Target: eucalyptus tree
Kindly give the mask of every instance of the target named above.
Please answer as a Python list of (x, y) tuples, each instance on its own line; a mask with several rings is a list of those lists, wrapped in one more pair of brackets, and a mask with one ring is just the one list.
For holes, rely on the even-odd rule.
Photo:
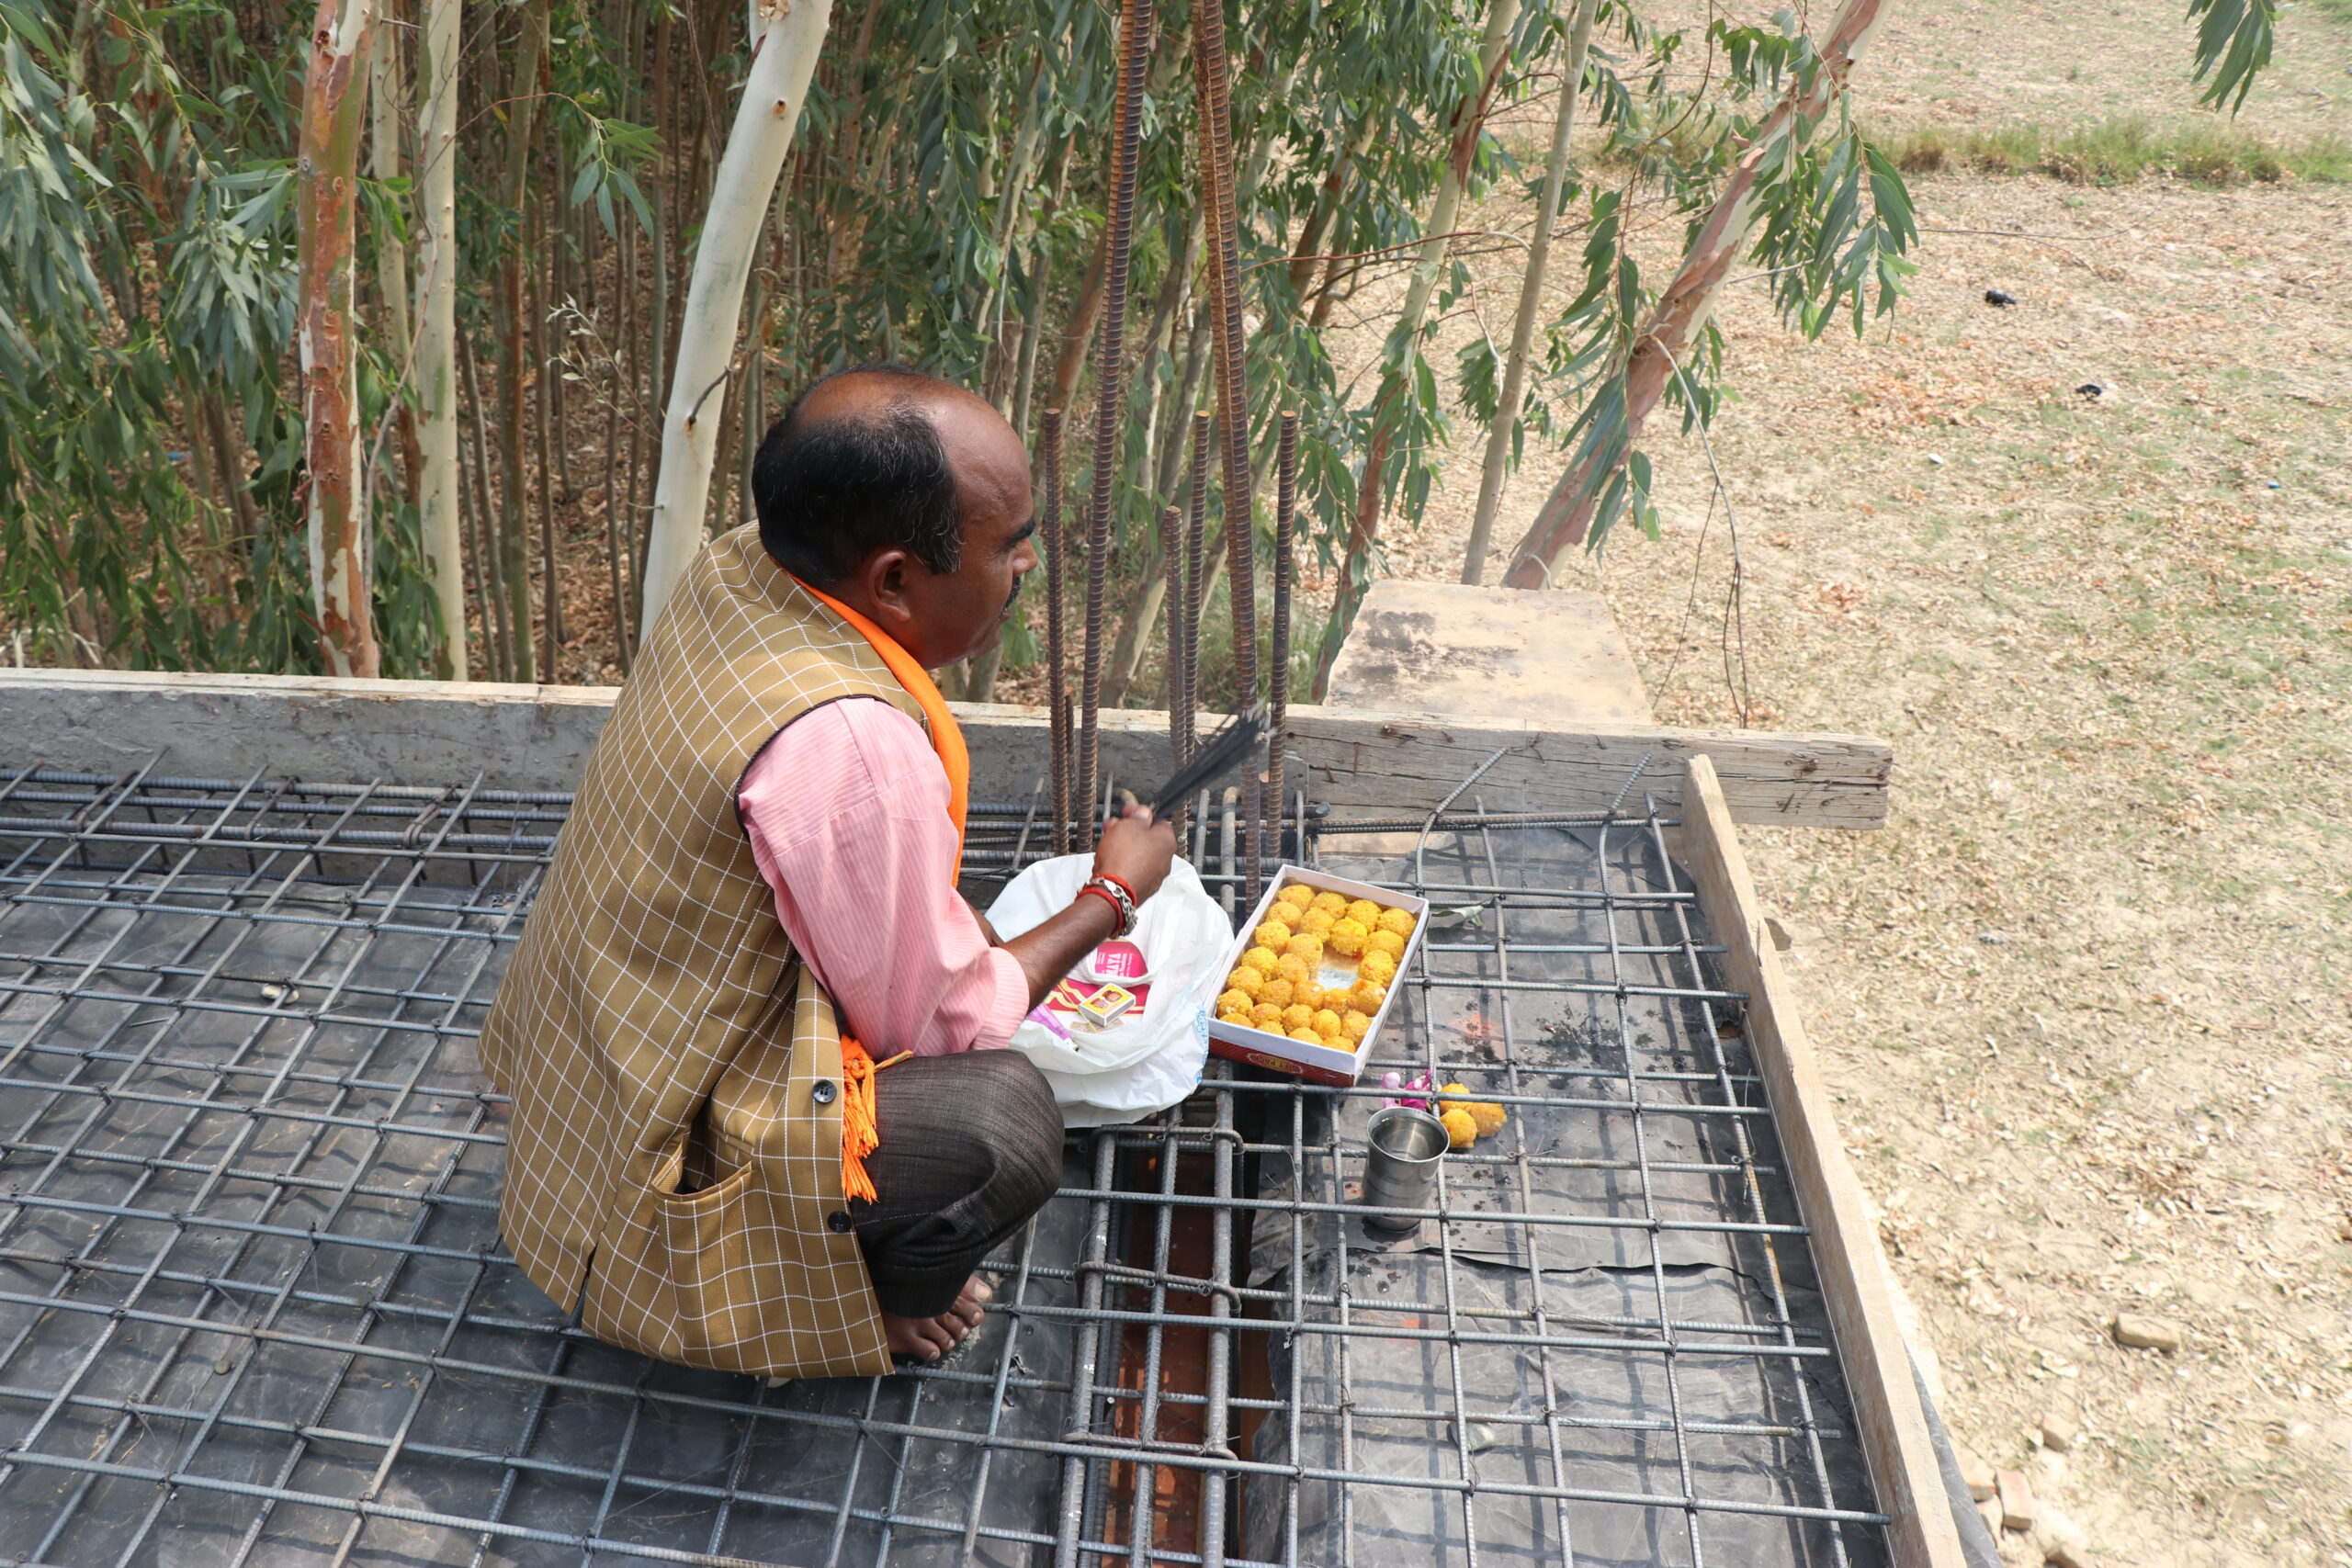
[[(1905, 256), (1917, 232), (1902, 175), (1853, 118), (1848, 78), (1883, 15), (1885, 0), (1845, 0), (1816, 35), (1782, 12), (1768, 27), (1710, 21), (1703, 42), (1721, 60), (1726, 102), (1719, 108), (1690, 94), (1651, 88), (1648, 124), (1679, 130), (1695, 113), (1710, 121), (1701, 154), (1662, 158), (1657, 141), (1618, 135), (1616, 145), (1676, 197), (1688, 218), (1684, 255), (1664, 289), (1650, 292), (1628, 250), (1630, 190), (1592, 191), (1588, 210), (1585, 288), (1553, 327), (1555, 397), (1578, 412), (1566, 428), (1570, 458), (1513, 554), (1505, 581), (1522, 589), (1546, 586), (1563, 552), (1580, 545), (1597, 547), (1616, 520), (1629, 514), (1654, 536), (1650, 461), (1636, 446), (1647, 419), (1662, 402), (1681, 404), (1686, 425), (1706, 423), (1720, 402), (1724, 347), (1713, 311), (1736, 265), (1751, 265), (1763, 273), (1782, 319), (1810, 338), (1846, 313), (1859, 333), (1867, 315), (1891, 310), (1913, 265)], [(2199, 22), (2193, 73), (2209, 105), (2238, 107), (2271, 52), (2274, 0), (2189, 0), (2188, 16)], [(1657, 33), (1648, 41), (1653, 57), (1671, 57), (1680, 37)], [(1475, 531), (1465, 577), (1476, 577), (1486, 537)], [(1620, 99), (1619, 126), (1640, 128), (1630, 98)], [(1603, 94), (1623, 92), (1623, 81), (1603, 66)], [(1474, 393), (1491, 382), (1483, 367), (1464, 379)]]
[(456, 203), (460, 43), (464, 0), (425, 0), (422, 51), (418, 54), (418, 226), (420, 237), (418, 335), (412, 354), (419, 428), (416, 500), (442, 637), (435, 671), (447, 679), (464, 679), (469, 672), (460, 486), (456, 306), (459, 256)]
[(330, 674), (374, 678), (380, 660), (373, 624), (368, 488), (362, 466), (354, 286), (357, 205), (356, 186), (375, 21), (373, 0), (320, 0), (304, 86), (298, 160), (299, 342), (307, 474), (305, 543), (320, 645)]
[[(568, 679), (628, 666), (648, 601), (706, 531), (746, 515), (749, 457), (779, 389), (858, 360), (903, 358), (980, 389), (1026, 431), (1102, 401), (1090, 351), (1103, 315), (1114, 16), (1100, 0), (856, 0), (823, 26), (821, 0), (765, 7), (823, 40), (776, 178), (740, 178), (730, 127), (761, 126), (764, 163), (782, 145), (740, 9), (619, 0), (460, 7), (461, 0), (377, 0), (419, 45), (385, 53), (369, 82), (369, 160), (352, 181), (350, 266), (310, 275), (349, 292), (343, 399), (306, 403), (300, 315), (304, 205), (298, 175), (314, 10), (297, 0), (0, 0), (0, 639), (27, 660), (299, 671), (357, 667), (319, 594), (331, 559), (367, 563), (331, 597), (346, 626), (366, 602), (386, 673)], [(1160, 3), (1137, 122), (1136, 202), (1103, 570), (1112, 612), (1105, 700), (1154, 700), (1168, 684), (1155, 631), (1170, 582), (1164, 511), (1203, 519), (1190, 592), (1212, 604), (1191, 673), (1205, 703), (1238, 700), (1271, 650), (1272, 630), (1215, 605), (1254, 603), (1269, 520), (1258, 500), (1282, 410), (1297, 413), (1299, 549), (1342, 604), (1381, 568), (1385, 534), (1415, 525), (1458, 430), (1487, 447), (1482, 491), (1522, 452), (1565, 468), (1542, 533), (1513, 552), (1515, 581), (1540, 580), (1559, 551), (1652, 519), (1644, 419), (1712, 417), (1726, 375), (1711, 307), (1725, 276), (1753, 266), (1798, 332), (1887, 309), (1914, 233), (1903, 184), (1855, 118), (1841, 78), (1882, 0), (1846, 0), (1817, 32), (1758, 6), (1666, 25), (1646, 0), (1224, 0), (1221, 8)], [(2272, 0), (2193, 0), (2208, 99), (2232, 107), (2269, 55)], [(1510, 303), (1483, 299), (1465, 251), (1521, 243), (1580, 263), (1554, 313), (1533, 256)], [(1200, 156), (1203, 22), (1225, 32), (1231, 180), (1216, 190)], [(1487, 194), (1540, 183), (1541, 237), (1464, 235), (1458, 215)], [(1521, 170), (1495, 125), (1573, 84), (1542, 170)], [(306, 520), (349, 486), (345, 553), (307, 559)], [(1441, 366), (1436, 333), (1464, 319), (1514, 323)], [(1008, 625), (1003, 667), (1026, 672), (1038, 654), (1024, 615)], [(1216, 405), (1217, 462), (1187, 465), (1197, 415)], [(1232, 204), (1231, 253), (1211, 246), (1210, 198)], [(1069, 468), (1089, 468), (1089, 421), (1073, 417)], [(964, 688), (991, 691), (993, 656)]]
[(830, 21), (831, 0), (802, 0), (754, 11), (763, 23), (727, 148), (717, 170), (714, 198), (702, 228), (683, 324), (665, 421), (643, 592), (645, 619), (650, 624), (703, 542), (710, 481), (745, 285)]

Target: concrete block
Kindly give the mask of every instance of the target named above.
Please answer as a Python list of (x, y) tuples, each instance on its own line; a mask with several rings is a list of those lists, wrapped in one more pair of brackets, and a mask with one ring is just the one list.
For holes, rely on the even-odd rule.
[(1655, 723), (1651, 704), (1629, 649), (1601, 595), (1579, 592), (1543, 592), (1385, 580), (1372, 584), (1333, 667), (1327, 700), (1332, 706), (1511, 716), (1548, 725)]

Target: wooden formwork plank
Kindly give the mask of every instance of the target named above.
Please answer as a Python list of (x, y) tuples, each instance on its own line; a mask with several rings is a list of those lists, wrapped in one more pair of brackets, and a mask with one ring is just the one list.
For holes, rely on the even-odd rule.
[(1435, 807), (1496, 751), (1504, 754), (1479, 780), (1489, 806), (1518, 797), (1531, 808), (1601, 810), (1620, 800), (1637, 766), (1644, 769), (1631, 798), (1651, 794), (1666, 809), (1680, 795), (1687, 758), (1710, 757), (1734, 820), (1808, 827), (1877, 828), (1884, 824), (1894, 752), (1885, 741), (1858, 735), (1690, 730), (1651, 726), (1552, 723), (1539, 715), (1519, 719), (1398, 714), (1310, 707), (1290, 709), (1287, 746), (1304, 777), (1292, 783), (1349, 816)]
[[(256, 764), (300, 775), (438, 785), (482, 773), (511, 789), (570, 790), (617, 694), (617, 688), (233, 675), (0, 669), (0, 731), (13, 758), (102, 772), (134, 770), (161, 750), (172, 775), (243, 778)], [(1500, 752), (1480, 781), (1487, 801), (1552, 810), (1605, 810), (1643, 764), (1638, 788), (1670, 813), (1679, 799), (1687, 758), (1709, 757), (1735, 821), (1871, 829), (1885, 821), (1892, 749), (1872, 737), (1589, 725), (1542, 716), (1472, 717), (1300, 705), (1287, 714), (1288, 784), (1351, 817), (1427, 811), (1441, 803), (1473, 772)], [(972, 757), (975, 799), (1028, 799), (1048, 764), (1047, 723), (1043, 708), (958, 704)], [(1140, 790), (1164, 777), (1170, 764), (1164, 712), (1106, 709), (1100, 728), (1105, 773)]]
[[(1669, 816), (1680, 798), (1687, 758), (1709, 756), (1735, 820), (1805, 827), (1876, 828), (1884, 824), (1894, 752), (1884, 740), (1856, 735), (1691, 730), (1649, 726), (1550, 725), (1542, 720), (1370, 711), (1311, 705), (1289, 708), (1285, 727), (1288, 784), (1347, 818), (1428, 811), (1448, 799), (1469, 775), (1497, 758), (1480, 777), (1480, 790), (1491, 808), (1603, 811), (1623, 798), (1637, 767), (1643, 769), (1630, 798), (1651, 795)], [(1042, 708), (978, 706), (958, 709), (971, 753), (974, 798), (1021, 798), (1032, 791), (1046, 761), (1046, 718)], [(1105, 773), (1133, 786), (1163, 777), (1169, 766), (1164, 712), (1112, 709), (1101, 715), (1101, 746)]]
[(1767, 1092), (1786, 1168), (1790, 1171), (1880, 1506), (1892, 1517), (1889, 1538), (1896, 1568), (1963, 1568), (1961, 1544), (1892, 1299), (1886, 1266), (1860, 1188), (1838, 1134), (1831, 1102), (1763, 915), (1713, 761), (1701, 754), (1688, 760), (1679, 847), (1713, 939), (1724, 945), (1727, 985), (1746, 994), (1745, 1032)]

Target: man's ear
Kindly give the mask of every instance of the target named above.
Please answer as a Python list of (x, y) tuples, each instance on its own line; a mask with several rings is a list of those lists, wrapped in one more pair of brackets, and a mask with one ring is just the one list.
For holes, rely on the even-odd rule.
[(891, 547), (876, 552), (866, 560), (860, 575), (876, 623), (894, 633), (914, 620), (914, 609), (908, 593), (913, 563), (910, 551), (902, 547)]

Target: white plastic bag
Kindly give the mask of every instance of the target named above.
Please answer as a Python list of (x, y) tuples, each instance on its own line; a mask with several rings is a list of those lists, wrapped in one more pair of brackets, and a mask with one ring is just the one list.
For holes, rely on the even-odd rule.
[[(1196, 1088), (1206, 1055), (1208, 1010), (1233, 933), (1220, 907), (1204, 890), (1193, 866), (1175, 861), (1160, 888), (1140, 907), (1135, 931), (1095, 949), (1059, 987), (1017, 1026), (1010, 1044), (1042, 1069), (1069, 1127), (1089, 1127), (1135, 1120), (1174, 1105)], [(1091, 853), (1048, 859), (1025, 869), (1009, 884), (988, 911), (989, 921), (1004, 940), (1020, 935), (1069, 906), (1093, 872)], [(1105, 984), (1115, 984), (1138, 996), (1137, 1002), (1107, 1026), (1095, 1028), (1080, 1017), (1076, 1005)]]

